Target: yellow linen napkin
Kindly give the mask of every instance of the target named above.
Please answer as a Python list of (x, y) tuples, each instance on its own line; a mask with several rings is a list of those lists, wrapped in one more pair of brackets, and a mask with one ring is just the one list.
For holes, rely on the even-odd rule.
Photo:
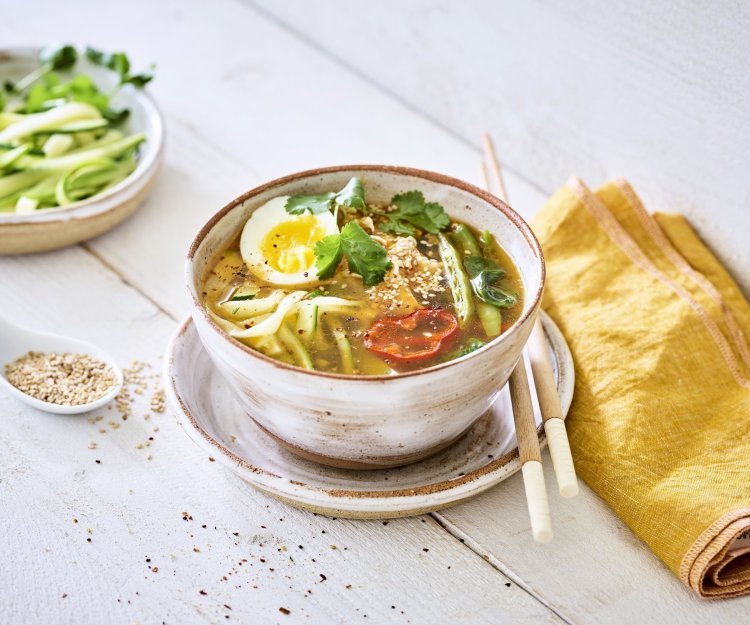
[(576, 389), (567, 424), (575, 464), (580, 475), (679, 578), (702, 597), (731, 596), (750, 593), (750, 361), (750, 306), (730, 276), (680, 215), (649, 215), (628, 183), (620, 179), (592, 193), (575, 178), (553, 196), (535, 219), (534, 228), (544, 249), (548, 273), (544, 305), (566, 336), (576, 363)]

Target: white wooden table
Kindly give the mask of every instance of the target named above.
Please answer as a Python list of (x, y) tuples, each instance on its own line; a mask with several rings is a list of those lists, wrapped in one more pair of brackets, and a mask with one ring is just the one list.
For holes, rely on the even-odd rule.
[[(479, 130), (492, 129), (506, 164), (510, 197), (520, 212), (529, 217), (569, 173), (582, 173), (595, 185), (614, 173), (630, 175), (654, 208), (687, 211), (735, 268), (748, 267), (748, 88), (746, 71), (748, 9), (715, 6), (683, 16), (654, 3), (581, 3), (447, 3), (434, 1), (367, 3), (336, 0), (317, 2), (134, 0), (121, 4), (46, 1), (6, 6), (0, 24), (1, 45), (35, 44), (62, 39), (130, 52), (139, 64), (158, 61), (158, 76), (152, 87), (169, 123), (167, 161), (152, 194), (136, 216), (107, 235), (83, 245), (50, 254), (0, 259), (1, 313), (18, 322), (95, 341), (113, 353), (123, 365), (142, 359), (158, 374), (164, 347), (177, 321), (187, 313), (181, 261), (197, 227), (230, 198), (271, 177), (322, 164), (365, 162), (413, 165), (476, 181)], [(35, 413), (0, 394), (0, 623), (355, 623), (747, 623), (750, 598), (708, 603), (694, 598), (588, 488), (572, 501), (550, 494), (556, 539), (544, 547), (531, 542), (520, 475), (477, 499), (437, 514), (385, 523), (328, 519), (297, 511), (256, 492), (196, 449), (168, 412), (145, 419), (149, 397), (140, 395), (133, 416), (124, 423), (110, 410), (100, 422)], [(722, 119), (720, 127), (706, 128), (707, 119)]]

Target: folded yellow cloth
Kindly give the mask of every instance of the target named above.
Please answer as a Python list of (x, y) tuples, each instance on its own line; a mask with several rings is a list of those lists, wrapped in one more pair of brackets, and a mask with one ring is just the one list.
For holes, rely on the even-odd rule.
[(684, 583), (703, 597), (730, 596), (750, 593), (750, 347), (750, 306), (733, 280), (680, 215), (648, 214), (627, 181), (617, 180), (592, 193), (575, 178), (553, 196), (535, 220), (534, 227), (544, 249), (549, 274), (543, 304), (567, 337), (576, 363), (576, 389), (567, 424), (576, 467), (580, 475)]

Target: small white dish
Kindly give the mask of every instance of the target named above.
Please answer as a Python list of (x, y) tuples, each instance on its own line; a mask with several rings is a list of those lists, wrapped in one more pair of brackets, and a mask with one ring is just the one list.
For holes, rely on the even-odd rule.
[[(122, 371), (109, 354), (100, 348), (84, 341), (61, 335), (38, 332), (18, 326), (0, 317), (0, 384), (9, 394), (25, 404), (42, 411), (59, 414), (78, 414), (98, 409), (114, 399), (121, 389), (123, 381)], [(48, 353), (71, 353), (88, 355), (109, 365), (114, 372), (116, 381), (110, 391), (95, 401), (78, 405), (61, 405), (43, 401), (26, 394), (14, 386), (5, 378), (4, 366), (25, 355), (30, 351)]]
[[(303, 459), (289, 451), (258, 427), (239, 403), (205, 351), (192, 320), (188, 319), (179, 326), (167, 349), (164, 380), (167, 401), (187, 434), (211, 457), (222, 463), (259, 490), (294, 506), (325, 515), (350, 518), (389, 518), (416, 515), (450, 506), (481, 493), (520, 470), (508, 388), (503, 389), (493, 406), (460, 440), (444, 451), (418, 462), (394, 469), (358, 470), (333, 468)], [(568, 411), (573, 397), (574, 369), (570, 351), (559, 329), (546, 314), (540, 313), (551, 353), (564, 415)], [(540, 444), (546, 443), (539, 413), (536, 409)]]
[[(130, 108), (130, 116), (124, 126), (129, 133), (143, 132), (147, 138), (140, 148), (138, 164), (134, 172), (121, 182), (97, 196), (62, 207), (38, 210), (30, 213), (0, 213), (0, 255), (18, 254), (54, 250), (95, 237), (112, 228), (131, 215), (144, 200), (154, 181), (163, 160), (164, 144), (164, 125), (162, 116), (146, 89), (139, 90), (127, 85), (112, 100), (113, 108)], [(19, 78), (38, 66), (39, 48), (0, 49), (0, 79)], [(114, 73), (91, 64), (85, 57), (80, 57), (75, 70), (91, 75), (97, 85), (107, 88), (115, 88)]]

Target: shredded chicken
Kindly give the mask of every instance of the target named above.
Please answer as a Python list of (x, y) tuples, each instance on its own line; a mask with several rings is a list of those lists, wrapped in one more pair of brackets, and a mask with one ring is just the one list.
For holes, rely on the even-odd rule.
[(437, 292), (444, 290), (446, 287), (439, 262), (426, 256), (419, 251), (415, 237), (399, 237), (390, 241), (387, 251), (392, 267), (386, 274), (383, 282), (368, 290), (370, 298), (380, 302), (392, 310), (400, 309), (406, 312), (428, 305)]

